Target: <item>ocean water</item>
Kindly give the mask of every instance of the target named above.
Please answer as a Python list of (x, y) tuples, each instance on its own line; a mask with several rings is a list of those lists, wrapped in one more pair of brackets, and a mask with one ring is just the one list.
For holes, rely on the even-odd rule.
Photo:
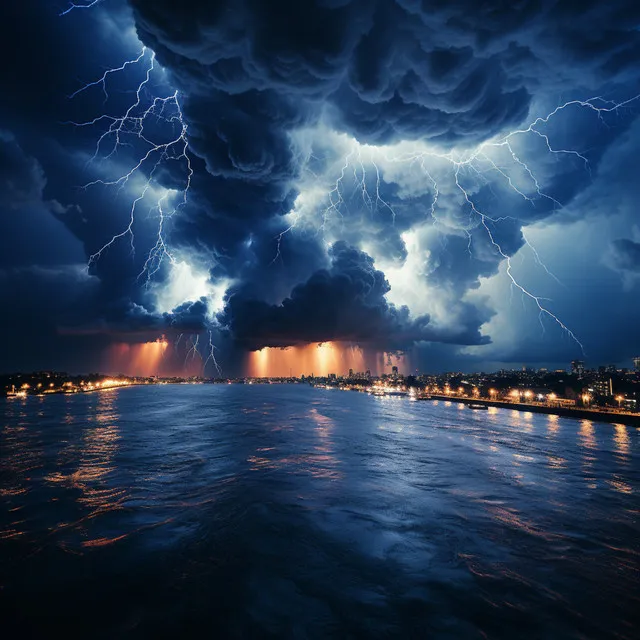
[(410, 402), (407, 398), (376, 398), (362, 394), (297, 386), (198, 385), (136, 387), (90, 394), (0, 401), (0, 600), (3, 628), (18, 630), (12, 637), (412, 638), (637, 638), (640, 618), (640, 432), (634, 428), (497, 409), (476, 412), (455, 403)]

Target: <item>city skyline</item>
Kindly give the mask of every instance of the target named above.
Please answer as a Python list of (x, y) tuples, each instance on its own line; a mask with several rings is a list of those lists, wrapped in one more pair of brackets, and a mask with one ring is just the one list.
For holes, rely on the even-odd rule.
[(349, 368), (348, 373), (332, 367), (337, 364), (326, 352), (323, 359), (331, 366), (325, 372), (297, 375), (291, 367), (288, 374), (268, 375), (264, 366), (243, 377), (162, 376), (158, 375), (137, 376), (93, 374), (75, 376), (62, 372), (17, 373), (0, 377), (0, 397), (5, 396), (8, 401), (24, 401), (30, 396), (44, 397), (109, 392), (127, 387), (151, 385), (272, 384), (299, 385), (346, 391), (364, 392), (378, 398), (404, 396), (410, 400), (455, 401), (473, 409), (504, 408), (575, 418), (640, 426), (640, 362), (635, 363), (635, 370), (619, 369), (614, 365), (601, 365), (596, 368), (587, 368), (582, 360), (573, 360), (568, 368), (554, 370), (529, 368), (472, 373), (450, 372), (439, 374), (417, 371), (406, 374), (397, 365), (391, 365), (391, 370), (381, 374), (370, 370), (360, 371)]

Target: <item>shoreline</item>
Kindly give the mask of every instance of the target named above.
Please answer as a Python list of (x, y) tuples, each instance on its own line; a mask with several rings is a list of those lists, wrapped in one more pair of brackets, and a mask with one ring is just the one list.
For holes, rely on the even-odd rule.
[[(509, 409), (519, 411), (560, 416), (579, 420), (583, 419), (612, 424), (622, 424), (640, 428), (640, 414), (620, 413), (600, 411), (591, 409), (579, 408), (558, 407), (543, 405), (536, 405), (519, 402), (511, 402), (479, 398), (460, 397), (437, 394), (429, 394), (428, 400), (455, 402), (467, 405), (474, 404), (480, 404), (490, 407)], [(9, 396), (2, 396), (6, 401), (20, 399), (24, 400), (30, 397), (37, 397), (41, 398), (52, 395), (73, 396), (88, 393), (104, 391), (110, 391), (136, 386), (151, 386), (171, 384), (186, 384), (182, 382), (174, 382), (152, 383), (136, 382), (130, 384), (79, 390), (74, 392), (57, 391), (52, 393), (29, 394), (23, 397)]]
[(59, 390), (48, 392), (32, 393), (28, 393), (24, 396), (16, 395), (8, 395), (0, 396), (6, 400), (13, 400), (20, 399), (24, 400), (31, 397), (38, 398), (53, 396), (72, 396), (103, 391), (111, 391), (113, 390), (136, 386), (151, 386), (145, 383), (130, 383), (125, 385), (116, 385), (105, 387), (99, 387), (88, 389), (83, 389), (81, 388), (75, 391), (69, 391)]
[(583, 419), (614, 424), (622, 424), (636, 427), (640, 427), (640, 415), (606, 412), (580, 408), (555, 407), (543, 405), (534, 405), (523, 403), (516, 403), (485, 399), (477, 398), (454, 397), (443, 395), (431, 394), (431, 399), (468, 404), (482, 404), (488, 406), (529, 412), (555, 415), (577, 419)]

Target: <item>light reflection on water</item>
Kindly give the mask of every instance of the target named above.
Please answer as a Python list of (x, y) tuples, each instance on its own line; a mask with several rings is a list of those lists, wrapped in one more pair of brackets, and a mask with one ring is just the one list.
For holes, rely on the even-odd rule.
[(631, 440), (630, 435), (630, 431), (634, 428), (621, 424), (614, 424), (614, 441), (617, 453), (618, 453), (622, 461), (626, 461), (630, 453), (630, 444)]
[[(353, 637), (633, 637), (632, 618), (639, 605), (639, 437), (636, 429), (495, 408), (479, 412), (449, 401), (420, 402), (306, 388), (217, 386), (139, 388), (0, 404), (0, 558), (7, 568), (1, 587), (38, 636), (67, 627), (58, 614), (68, 601), (81, 608), (72, 623), (92, 637), (99, 617), (106, 638), (173, 633), (191, 636), (214, 630), (222, 637), (323, 637), (349, 634)], [(38, 619), (26, 614), (34, 584), (51, 594)]]

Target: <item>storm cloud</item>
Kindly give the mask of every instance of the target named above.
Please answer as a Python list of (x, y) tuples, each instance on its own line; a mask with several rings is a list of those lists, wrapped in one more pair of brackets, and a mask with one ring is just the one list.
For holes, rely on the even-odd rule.
[(357, 342), (363, 344), (398, 349), (430, 337), (428, 315), (410, 320), (408, 307), (397, 308), (384, 298), (390, 287), (382, 272), (375, 269), (371, 257), (343, 242), (333, 244), (330, 250), (331, 265), (329, 269), (317, 271), (304, 283), (295, 287), (289, 296), (278, 305), (272, 305), (231, 292), (222, 322), (229, 327), (238, 341), (247, 348), (255, 349), (267, 346), (278, 347), (312, 342), (335, 341)]
[[(33, 278), (76, 291), (60, 305), (47, 303), (47, 336), (99, 335), (101, 343), (115, 335), (122, 341), (214, 329), (216, 338), (249, 349), (342, 339), (381, 350), (406, 349), (415, 343), (437, 342), (476, 349), (472, 358), (507, 361), (526, 352), (518, 341), (535, 339), (495, 328), (517, 315), (493, 281), (510, 282), (504, 268), (508, 256), (518, 277), (541, 296), (554, 283), (539, 262), (545, 247), (528, 242), (535, 229), (566, 225), (590, 216), (594, 226), (632, 227), (631, 210), (620, 205), (632, 189), (628, 163), (617, 159), (637, 148), (637, 103), (606, 113), (576, 106), (546, 121), (536, 121), (565, 101), (600, 96), (591, 106), (607, 107), (635, 96), (640, 76), (640, 5), (628, 1), (580, 3), (556, 0), (484, 3), (406, 0), (224, 1), (115, 0), (60, 18), (33, 3), (10, 7), (4, 24), (29, 24), (38, 40), (16, 65), (4, 65), (2, 78), (8, 97), (0, 107), (5, 130), (0, 136), (1, 265), (5, 284), (22, 279), (29, 296), (47, 298)], [(188, 140), (189, 174), (184, 159), (156, 164), (154, 158), (121, 188), (77, 187), (96, 179), (109, 182), (135, 165), (141, 139), (95, 159), (90, 157), (106, 121), (93, 129), (62, 124), (125, 111), (144, 76), (147, 62), (109, 78), (107, 100), (100, 86), (67, 100), (86, 80), (137, 56), (142, 43), (155, 54), (156, 68), (140, 98), (145, 105), (176, 90)], [(637, 282), (637, 238), (604, 235), (595, 264), (623, 275), (622, 288), (631, 295)], [(549, 304), (581, 322), (579, 288)], [(150, 250), (166, 239), (171, 248), (150, 278), (145, 270)], [(148, 179), (153, 186), (139, 205), (129, 234), (132, 206)], [(158, 200), (173, 207), (160, 238)], [(21, 45), (9, 31), (3, 40), (5, 60)], [(589, 195), (606, 175), (616, 189)], [(175, 135), (175, 116), (149, 124), (149, 136), (169, 121)], [(548, 337), (550, 354), (565, 337), (561, 331)], [(495, 339), (510, 334), (511, 348)], [(26, 334), (34, 333), (36, 323), (24, 323)], [(522, 129), (505, 146), (504, 135)], [(59, 50), (59, 63), (46, 53)], [(178, 206), (187, 183), (189, 196)]]

